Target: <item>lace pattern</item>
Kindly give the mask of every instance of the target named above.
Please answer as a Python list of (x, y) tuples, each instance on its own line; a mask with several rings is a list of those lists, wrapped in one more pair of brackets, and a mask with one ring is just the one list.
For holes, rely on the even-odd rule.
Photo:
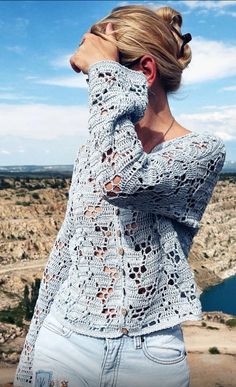
[(201, 306), (193, 273), (187, 259), (193, 238), (200, 226), (200, 221), (212, 194), (225, 160), (225, 148), (222, 140), (215, 136), (194, 133), (169, 141), (147, 153), (143, 149), (135, 130), (135, 124), (143, 117), (148, 101), (146, 77), (142, 73), (127, 68), (112, 60), (103, 60), (91, 65), (88, 72), (89, 80), (89, 140), (79, 150), (74, 166), (66, 214), (45, 268), (39, 294), (34, 313), (21, 356), (14, 383), (14, 387), (31, 385), (32, 379), (31, 371), (35, 342), (40, 328), (50, 309), (64, 325), (78, 332), (98, 337), (117, 337), (123, 334), (138, 335), (169, 327), (186, 320), (201, 319)]

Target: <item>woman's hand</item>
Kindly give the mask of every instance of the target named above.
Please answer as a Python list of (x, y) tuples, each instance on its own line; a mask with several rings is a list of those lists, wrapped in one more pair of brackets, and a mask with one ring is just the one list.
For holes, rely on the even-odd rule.
[[(84, 74), (88, 74), (88, 70), (89, 66), (101, 60), (113, 60), (119, 62), (119, 51), (117, 47), (112, 43), (92, 33), (88, 32), (84, 34), (82, 43), (76, 51), (74, 55), (70, 59), (70, 63), (74, 71), (78, 72), (78, 74), (81, 70)], [(105, 34), (109, 35), (115, 33), (111, 21), (106, 25)]]

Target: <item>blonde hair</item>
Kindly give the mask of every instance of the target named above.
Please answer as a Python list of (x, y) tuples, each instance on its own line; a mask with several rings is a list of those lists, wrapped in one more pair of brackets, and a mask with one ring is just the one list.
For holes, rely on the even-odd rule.
[[(128, 67), (138, 62), (141, 57), (146, 54), (150, 54), (156, 62), (158, 76), (165, 93), (173, 93), (180, 87), (182, 72), (190, 62), (192, 57), (191, 52), (191, 47), (187, 44), (184, 46), (183, 55), (179, 57), (180, 50), (183, 42), (181, 38), (181, 34), (182, 18), (181, 14), (171, 7), (162, 7), (152, 10), (145, 6), (139, 5), (128, 5), (114, 8), (109, 14), (91, 26), (90, 32), (95, 34), (114, 43), (117, 47), (119, 51), (119, 62), (123, 65)], [(115, 31), (115, 37), (106, 35), (105, 32), (105, 27), (108, 22), (111, 22)]]

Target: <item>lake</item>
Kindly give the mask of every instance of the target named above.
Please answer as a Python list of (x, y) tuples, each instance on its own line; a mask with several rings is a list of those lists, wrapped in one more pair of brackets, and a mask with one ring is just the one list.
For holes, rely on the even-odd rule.
[(236, 315), (236, 274), (226, 279), (221, 283), (214, 286), (208, 288), (203, 291), (200, 296), (200, 300), (202, 304), (202, 309), (204, 312), (211, 311), (220, 311), (231, 314)]

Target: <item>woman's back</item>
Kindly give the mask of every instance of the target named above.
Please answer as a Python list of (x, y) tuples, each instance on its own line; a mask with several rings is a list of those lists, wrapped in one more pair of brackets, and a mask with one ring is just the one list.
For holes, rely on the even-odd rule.
[(187, 320), (201, 320), (201, 307), (193, 272), (187, 260), (192, 241), (200, 226), (200, 221), (216, 184), (225, 159), (224, 143), (216, 136), (191, 132), (158, 144), (146, 154), (134, 126), (143, 118), (148, 102), (148, 83), (144, 74), (128, 68), (113, 60), (103, 59), (89, 66), (88, 74), (89, 108), (89, 140), (79, 149), (75, 162), (65, 218), (54, 244), (44, 271), (39, 294), (29, 332), (27, 336), (15, 386), (19, 383), (31, 383), (30, 359), (34, 357), (34, 345), (45, 317), (50, 313), (68, 330), (98, 338), (118, 338), (124, 335), (138, 337), (168, 328)]

